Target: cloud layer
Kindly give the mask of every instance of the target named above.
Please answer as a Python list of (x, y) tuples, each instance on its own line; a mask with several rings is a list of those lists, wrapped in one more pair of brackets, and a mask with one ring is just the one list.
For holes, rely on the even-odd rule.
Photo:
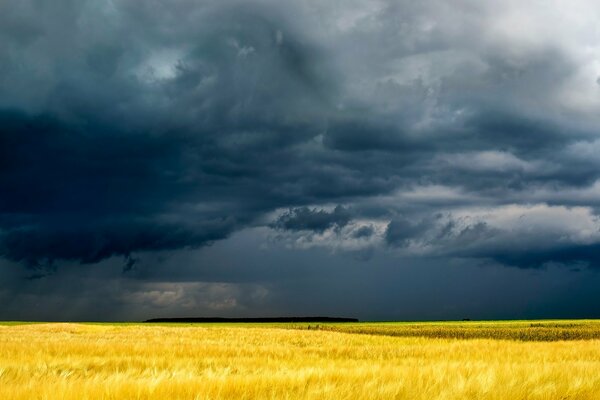
[(0, 10), (0, 256), (31, 268), (51, 269), (62, 262), (92, 264), (116, 256), (125, 258), (125, 270), (133, 268), (136, 253), (199, 248), (254, 226), (271, 227), (274, 238), (299, 247), (321, 246), (370, 257), (376, 252), (390, 252), (399, 257), (475, 258), (523, 268), (557, 265), (598, 267), (599, 223), (596, 214), (600, 201), (599, 115), (600, 38), (596, 26), (600, 7), (591, 1), (541, 3), (457, 1), (374, 1), (370, 2), (264, 1), (61, 1), (48, 5), (26, 0), (3, 2)]

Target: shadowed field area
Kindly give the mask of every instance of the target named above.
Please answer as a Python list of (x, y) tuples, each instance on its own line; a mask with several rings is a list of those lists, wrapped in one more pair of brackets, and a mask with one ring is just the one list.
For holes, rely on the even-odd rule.
[[(445, 327), (451, 330), (497, 332), (503, 326), (513, 329), (538, 329), (527, 325), (542, 323), (542, 332), (556, 324), (558, 329), (593, 329), (599, 325), (593, 321), (570, 321), (576, 328), (568, 327), (569, 321), (537, 322), (524, 321), (507, 323), (439, 323), (335, 324), (318, 326), (280, 324), (262, 325), (211, 324), (181, 325), (98, 324), (52, 324), (0, 325), (0, 399), (140, 399), (155, 398), (190, 399), (433, 399), (600, 399), (600, 340), (540, 341), (480, 339), (470, 335), (469, 340), (431, 337)], [(416, 335), (417, 326), (422, 326), (423, 335)], [(395, 336), (409, 332), (409, 337)]]
[(396, 322), (380, 323), (360, 323), (319, 325), (318, 329), (349, 333), (407, 337), (447, 338), (452, 339), (487, 339), (535, 341), (583, 340), (600, 339), (600, 320), (542, 320), (540, 321), (506, 321), (432, 322), (400, 323)]

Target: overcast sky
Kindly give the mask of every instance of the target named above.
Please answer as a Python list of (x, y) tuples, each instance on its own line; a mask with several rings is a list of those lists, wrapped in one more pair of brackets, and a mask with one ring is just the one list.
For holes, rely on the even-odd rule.
[(252, 316), (325, 315), (377, 319), (414, 319), (600, 317), (600, 75), (600, 2), (589, 0), (318, 1), (130, 0), (10, 0), (0, 2), (0, 319), (75, 320), (133, 320), (169, 316)]

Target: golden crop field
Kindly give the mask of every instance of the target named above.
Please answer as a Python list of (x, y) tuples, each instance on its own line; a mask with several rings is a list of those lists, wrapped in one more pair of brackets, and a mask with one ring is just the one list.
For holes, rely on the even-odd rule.
[[(593, 321), (568, 321), (540, 322), (523, 321), (507, 323), (332, 324), (314, 326), (285, 324), (261, 325), (235, 325), (51, 324), (0, 324), (0, 399), (308, 399), (600, 399), (600, 323)], [(547, 334), (554, 329), (557, 335)]]

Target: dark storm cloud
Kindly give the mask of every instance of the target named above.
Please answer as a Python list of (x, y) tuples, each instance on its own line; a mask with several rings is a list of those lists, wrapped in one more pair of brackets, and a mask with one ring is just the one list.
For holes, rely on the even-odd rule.
[(102, 127), (82, 128), (66, 125), (51, 117), (42, 116), (34, 117), (12, 112), (0, 114), (0, 140), (2, 151), (2, 165), (0, 176), (5, 193), (0, 200), (3, 228), (0, 232), (0, 251), (5, 257), (32, 265), (55, 260), (78, 260), (85, 263), (93, 263), (114, 255), (129, 255), (132, 251), (192, 247), (226, 237), (240, 221), (235, 217), (207, 212), (194, 221), (192, 210), (184, 216), (173, 214), (169, 215), (165, 205), (173, 199), (180, 199), (189, 193), (187, 186), (178, 181), (186, 169), (181, 147), (186, 140), (170, 140), (164, 137), (137, 136), (117, 131), (103, 131)]
[(405, 218), (400, 217), (396, 217), (390, 221), (386, 228), (385, 235), (385, 241), (389, 244), (395, 246), (407, 246), (410, 240), (418, 237), (428, 229), (429, 225), (427, 221), (422, 221), (414, 223)]
[(357, 239), (364, 238), (368, 238), (372, 236), (375, 232), (373, 226), (369, 225), (364, 225), (366, 226), (362, 226), (357, 229), (352, 233), (352, 237)]
[(552, 233), (536, 232), (537, 237), (533, 238), (521, 234), (513, 235), (509, 232), (494, 229), (480, 223), (471, 227), (465, 228), (458, 237), (453, 240), (450, 252), (459, 257), (488, 258), (502, 265), (524, 268), (541, 268), (546, 267), (550, 264), (556, 264), (572, 268), (588, 267), (596, 269), (600, 268), (600, 258), (597, 253), (600, 248), (598, 243), (584, 243), (568, 240)]
[[(505, 5), (464, 1), (452, 6), (440, 1), (359, 3), (194, 1), (62, 1), (49, 5), (34, 1), (10, 1), (0, 4), (0, 254), (6, 259), (35, 267), (65, 262), (95, 263), (115, 256), (124, 258), (125, 270), (135, 269), (135, 253), (196, 248), (227, 238), (233, 233), (257, 225), (269, 226), (293, 235), (305, 230), (334, 248), (405, 253), (495, 260), (506, 265), (538, 266), (550, 263), (597, 262), (591, 255), (600, 238), (592, 207), (598, 207), (599, 159), (590, 148), (597, 148), (597, 72), (582, 37), (593, 25), (564, 26), (564, 32), (550, 35), (546, 27), (556, 25), (557, 14), (515, 2)], [(504, 216), (513, 204), (527, 217), (544, 205), (544, 218), (579, 216), (566, 232), (559, 224), (547, 226), (537, 220), (525, 230), (516, 218)], [(517, 240), (520, 250), (506, 255)], [(478, 213), (479, 218), (467, 221), (464, 216)], [(349, 205), (327, 211), (330, 204)]]
[[(427, 143), (408, 137), (398, 127), (381, 120), (371, 121), (363, 117), (346, 120), (342, 119), (332, 122), (328, 128), (324, 139), (324, 143), (328, 148), (350, 152), (362, 152), (370, 150), (388, 151), (395, 152), (407, 157), (413, 152), (416, 152), (425, 147), (430, 147)], [(360, 114), (360, 110), (356, 110), (356, 114)]]
[(164, 259), (156, 253), (141, 254), (141, 262), (149, 267), (134, 272), (138, 275), (122, 274), (120, 263), (108, 260), (82, 268), (75, 264), (64, 265), (53, 274), (43, 279), (24, 281), (19, 276), (21, 272), (14, 264), (1, 262), (0, 279), (6, 285), (0, 291), (1, 315), (3, 319), (28, 320), (138, 321), (159, 316), (223, 316), (240, 317), (318, 314), (354, 316), (363, 320), (411, 320), (536, 318), (582, 318), (599, 317), (597, 287), (600, 280), (600, 274), (590, 269), (574, 273), (567, 268), (551, 266), (544, 270), (505, 268), (496, 264), (483, 264), (478, 260), (441, 260), (425, 258), (400, 260), (392, 253), (376, 252), (366, 268), (364, 261), (323, 250), (292, 250), (279, 245), (267, 251), (261, 248), (263, 238), (255, 229), (235, 233), (228, 239), (197, 250), (180, 252)]
[(351, 213), (342, 206), (337, 205), (331, 212), (324, 210), (311, 209), (306, 207), (292, 209), (280, 215), (272, 225), (274, 228), (286, 230), (299, 231), (304, 230), (322, 232), (331, 228), (340, 229), (347, 225), (351, 219)]
[[(5, 26), (2, 45), (8, 49), (8, 90), (1, 103), (7, 105), (0, 113), (0, 168), (1, 252), (4, 257), (34, 265), (47, 260), (78, 260), (87, 264), (115, 255), (128, 255), (135, 251), (175, 249), (202, 245), (223, 238), (264, 211), (311, 193), (302, 187), (294, 194), (278, 193), (279, 182), (291, 180), (305, 171), (281, 167), (296, 156), (290, 148), (318, 133), (320, 116), (310, 111), (322, 103), (326, 86), (312, 50), (291, 33), (284, 20), (278, 19), (267, 9), (228, 5), (198, 7), (184, 1), (162, 18), (158, 4), (132, 8), (133, 3), (120, 3), (117, 11), (108, 1), (98, 17), (111, 25), (106, 27), (80, 25), (96, 11), (94, 2), (64, 2), (61, 7), (36, 9), (27, 2), (3, 7), (21, 16), (22, 24), (38, 22), (38, 36), (22, 43), (15, 38), (25, 35), (18, 18), (11, 19), (16, 27)], [(190, 9), (199, 13), (198, 20), (181, 28), (170, 25), (170, 18), (181, 19)], [(181, 49), (175, 59), (160, 52), (171, 45)], [(41, 69), (40, 76), (28, 76), (29, 69)], [(18, 94), (11, 104), (10, 90)], [(145, 25), (152, 19), (158, 26)], [(64, 46), (70, 51), (62, 58)], [(51, 53), (36, 57), (38, 51)], [(320, 174), (313, 181), (318, 187)], [(17, 65), (29, 61), (23, 69)]]
[[(574, 222), (571, 226), (564, 218), (578, 219), (582, 216), (567, 209), (557, 210), (544, 205), (540, 210), (519, 209), (518, 221), (488, 222), (483, 218), (458, 217), (438, 214), (433, 218), (416, 222), (396, 217), (387, 225), (384, 238), (387, 244), (397, 248), (412, 249), (439, 259), (460, 258), (487, 259), (502, 265), (526, 269), (542, 268), (551, 265), (560, 265), (576, 269), (581, 267), (600, 268), (597, 219), (589, 214), (584, 216), (591, 220)], [(587, 230), (582, 225), (593, 224), (593, 230), (583, 235), (577, 229)], [(500, 209), (499, 214), (506, 213), (507, 209)], [(544, 215), (532, 216), (536, 213)]]
[(580, 268), (600, 268), (600, 257), (598, 256), (600, 249), (600, 245), (595, 244), (591, 245), (575, 245), (543, 250), (530, 249), (513, 252), (506, 249), (496, 253), (488, 252), (484, 255), (503, 265), (507, 265), (522, 268), (537, 268), (544, 267), (551, 263), (569, 267), (576, 270)]

